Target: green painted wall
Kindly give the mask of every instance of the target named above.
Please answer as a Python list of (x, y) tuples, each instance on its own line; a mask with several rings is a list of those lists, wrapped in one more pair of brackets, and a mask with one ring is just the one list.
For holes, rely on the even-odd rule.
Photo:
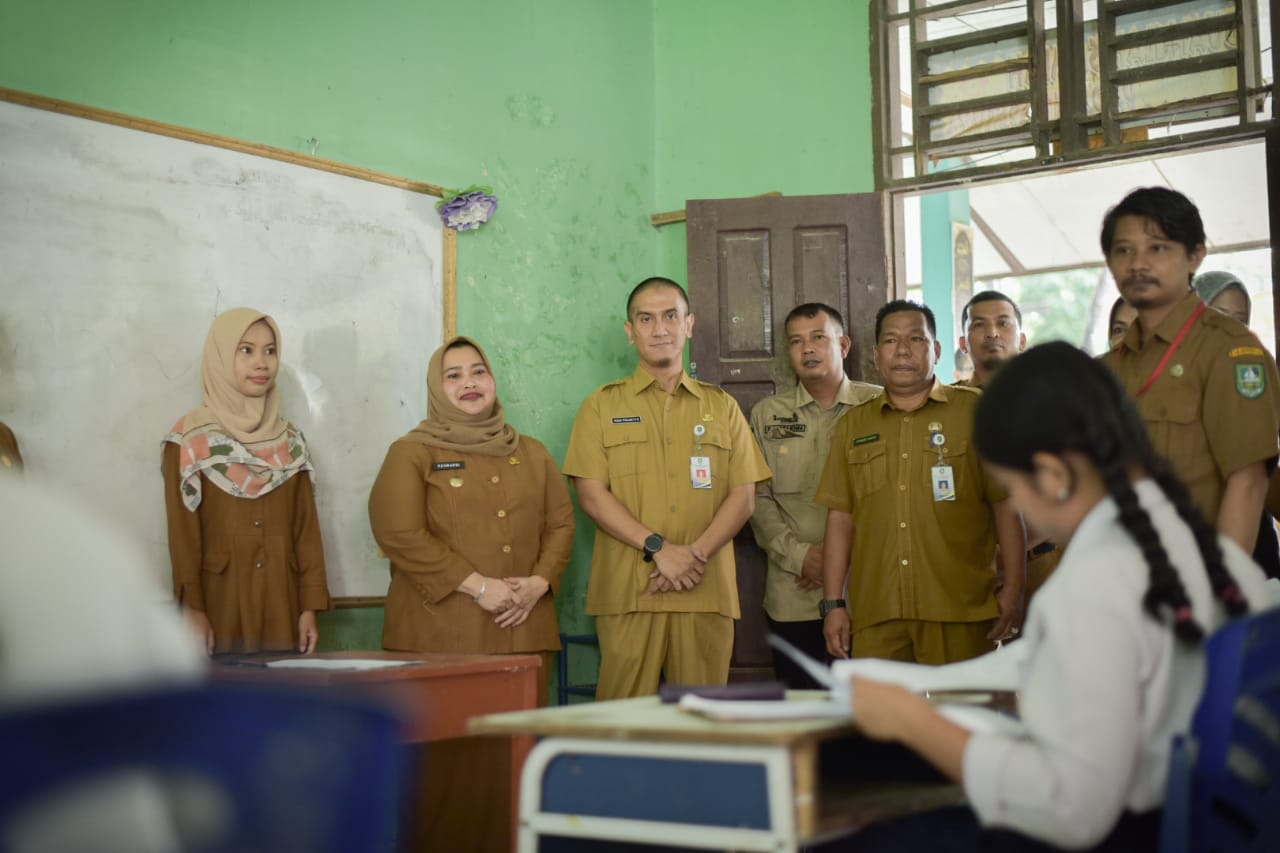
[[(383, 0), (368, 4), (322, 0), (226, 0), (217, 4), (176, 3), (171, 0), (0, 0), (0, 85), (300, 151), (315, 137), (320, 156), (448, 186), (488, 183), (500, 197), (500, 212), (485, 229), (459, 236), (459, 328), (488, 347), (509, 417), (518, 428), (541, 439), (562, 460), (577, 407), (595, 386), (632, 370), (635, 361), (621, 328), (625, 294), (638, 279), (655, 271), (685, 279), (684, 226), (653, 229), (649, 214), (683, 207), (687, 198), (734, 197), (776, 190), (791, 194), (871, 191), (873, 186), (866, 0), (808, 0), (802, 5), (763, 0)], [(580, 514), (576, 550), (559, 602), (563, 631), (593, 630), (582, 613), (593, 528)], [(380, 638), (380, 610), (331, 612), (322, 623), (327, 647), (370, 647)]]
[[(656, 197), (659, 211), (682, 209), (688, 199), (744, 197), (777, 190), (788, 195), (870, 192), (874, 189), (874, 171), (868, 6), (867, 0), (807, 0), (803, 3), (782, 3), (772, 0), (655, 0)], [(683, 282), (686, 277), (685, 229), (683, 224), (663, 226), (659, 262), (662, 272)]]

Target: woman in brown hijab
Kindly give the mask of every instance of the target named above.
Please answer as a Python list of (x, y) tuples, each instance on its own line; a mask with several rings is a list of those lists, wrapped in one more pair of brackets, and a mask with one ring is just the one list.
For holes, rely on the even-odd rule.
[(428, 367), (428, 418), (391, 446), (371, 492), (369, 511), (374, 537), (391, 562), (391, 581), (386, 600), (383, 645), (388, 649), (430, 652), (489, 653), (542, 653), (540, 702), (545, 701), (547, 665), (560, 644), (553, 598), (571, 551), (575, 523), (568, 490), (553, 458), (541, 443), (517, 432), (505, 421), (487, 356), (476, 342), (459, 336), (435, 352)]
[(202, 637), (208, 652), (313, 651), (318, 640), (315, 612), (329, 607), (324, 557), (312, 486), (310, 455), (302, 432), (281, 416), (276, 377), (279, 365), (280, 335), (273, 318), (252, 309), (236, 308), (217, 316), (206, 339), (202, 365), (203, 403), (180, 418), (164, 439), (163, 467), (174, 594)]

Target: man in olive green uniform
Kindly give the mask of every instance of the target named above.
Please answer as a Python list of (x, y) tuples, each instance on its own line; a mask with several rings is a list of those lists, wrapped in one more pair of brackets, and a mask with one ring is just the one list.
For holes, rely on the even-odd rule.
[[(765, 550), (768, 560), (764, 605), (770, 629), (817, 660), (827, 657), (819, 606), (822, 595), (822, 541), (828, 511), (813, 502), (836, 422), (851, 407), (878, 394), (880, 387), (850, 380), (844, 373), (844, 363), (852, 344), (838, 310), (821, 303), (806, 303), (791, 310), (784, 324), (789, 361), (797, 379), (795, 386), (758, 401), (751, 413), (751, 426), (774, 478), (758, 488), (751, 522), (757, 543)], [(776, 676), (794, 690), (821, 687), (805, 671), (775, 650), (772, 659)]]
[[(1021, 327), (1022, 319), (1020, 309), (1010, 297), (993, 289), (976, 293), (962, 309), (960, 348), (974, 359), (974, 374), (969, 380), (953, 383), (958, 386), (983, 388), (1001, 365), (1026, 349), (1027, 338)], [(1062, 550), (1041, 533), (1028, 529), (1028, 537), (1026, 598), (1028, 602), (1037, 589), (1044, 583), (1060, 561)]]
[(1106, 214), (1100, 240), (1107, 264), (1123, 298), (1139, 312), (1120, 343), (1102, 357), (1134, 396), (1156, 451), (1166, 457), (1207, 519), (1248, 553), (1253, 551), (1271, 469), (1275, 466), (1280, 418), (1279, 377), (1274, 359), (1242, 322), (1206, 308), (1190, 284), (1205, 255), (1205, 232), (1197, 207), (1182, 194), (1162, 186), (1135, 190)]
[[(1023, 523), (1004, 493), (986, 474), (970, 439), (979, 391), (942, 385), (933, 372), (941, 352), (932, 311), (915, 303), (894, 300), (877, 312), (875, 361), (885, 387), (881, 394), (851, 409), (838, 423), (815, 500), (829, 509), (824, 542), (824, 631), (829, 652), (835, 657), (866, 656), (938, 664), (970, 658), (994, 649), (996, 641), (1016, 635), (1022, 619), (1026, 543)], [(848, 576), (847, 604), (843, 594)]]
[(595, 616), (602, 654), (596, 698), (603, 700), (654, 693), (664, 670), (668, 682), (680, 684), (724, 684), (727, 680), (733, 640), (733, 620), (740, 616), (732, 539), (752, 514), (756, 484), (771, 476), (736, 401), (723, 389), (690, 378), (683, 370), (683, 350), (694, 324), (684, 289), (669, 279), (653, 278), (641, 282), (628, 297), (626, 331), (640, 358), (635, 374), (599, 388), (583, 403), (576, 420), (562, 472), (573, 480), (583, 510), (597, 525), (586, 611)]

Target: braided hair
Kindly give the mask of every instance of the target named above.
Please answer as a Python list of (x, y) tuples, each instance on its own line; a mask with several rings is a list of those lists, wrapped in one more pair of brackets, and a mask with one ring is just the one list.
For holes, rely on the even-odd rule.
[(1118, 509), (1120, 522), (1139, 546), (1149, 567), (1149, 584), (1143, 599), (1144, 610), (1159, 622), (1172, 613), (1175, 635), (1193, 644), (1201, 640), (1205, 631), (1194, 619), (1188, 594), (1130, 480), (1130, 472), (1138, 467), (1155, 480), (1193, 534), (1214, 594), (1233, 618), (1247, 612), (1247, 602), (1226, 568), (1216, 531), (1193, 504), (1188, 491), (1153, 447), (1134, 403), (1112, 372), (1104, 365), (1064, 341), (1033, 347), (1004, 365), (984, 392), (976, 414), (974, 440), (980, 454), (994, 464), (1028, 473), (1033, 470), (1032, 455), (1038, 452), (1057, 454), (1074, 450), (1093, 462)]

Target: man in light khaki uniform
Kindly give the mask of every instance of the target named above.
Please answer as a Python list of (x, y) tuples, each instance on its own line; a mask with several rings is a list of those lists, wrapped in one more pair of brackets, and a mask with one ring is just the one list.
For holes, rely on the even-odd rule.
[(976, 657), (1017, 634), (1022, 620), (1026, 541), (1022, 520), (1003, 491), (986, 474), (971, 439), (979, 391), (942, 385), (933, 372), (940, 353), (933, 314), (926, 306), (894, 300), (877, 312), (875, 360), (885, 386), (883, 393), (851, 409), (838, 423), (815, 500), (829, 509), (824, 542), (824, 631), (829, 652), (835, 657), (864, 656), (938, 664)]
[(1187, 197), (1166, 187), (1136, 189), (1106, 214), (1100, 240), (1109, 269), (1124, 299), (1139, 313), (1119, 344), (1101, 357), (1118, 375), (1135, 399), (1155, 449), (1167, 459), (1207, 519), (1248, 553), (1253, 552), (1271, 470), (1275, 467), (1280, 416), (1280, 379), (1274, 359), (1243, 323), (1206, 307), (1190, 284), (1205, 255), (1205, 231), (1197, 208)]
[(736, 400), (720, 388), (691, 378), (683, 371), (683, 351), (694, 324), (684, 289), (669, 279), (650, 278), (637, 285), (628, 299), (626, 331), (640, 361), (632, 376), (603, 386), (586, 399), (576, 418), (563, 469), (577, 490), (582, 509), (597, 525), (586, 611), (595, 617), (602, 655), (596, 699), (613, 699), (654, 693), (664, 670), (668, 682), (679, 684), (726, 684), (733, 643), (733, 620), (740, 616), (732, 538), (752, 514), (756, 484), (771, 476)]
[[(955, 386), (982, 388), (987, 384), (1000, 366), (1026, 348), (1027, 338), (1021, 327), (1022, 317), (1017, 304), (1005, 294), (992, 290), (976, 293), (963, 308), (961, 320), (963, 332), (959, 342), (961, 350), (971, 355), (974, 363), (974, 372), (969, 380), (955, 382)], [(1041, 585), (1046, 581), (1061, 559), (1062, 549), (1039, 532), (1028, 528), (1028, 537), (1026, 598), (1028, 602)]]
[[(751, 426), (774, 478), (758, 487), (751, 523), (757, 543), (766, 551), (768, 562), (764, 604), (770, 630), (820, 661), (827, 657), (819, 606), (822, 595), (822, 541), (828, 511), (813, 501), (831, 443), (831, 436), (837, 421), (849, 408), (878, 394), (880, 387), (848, 379), (843, 364), (852, 346), (839, 311), (822, 303), (806, 303), (791, 310), (784, 324), (789, 360), (798, 382), (758, 402), (751, 412)], [(776, 676), (794, 690), (820, 687), (805, 671), (775, 650), (772, 659)]]

